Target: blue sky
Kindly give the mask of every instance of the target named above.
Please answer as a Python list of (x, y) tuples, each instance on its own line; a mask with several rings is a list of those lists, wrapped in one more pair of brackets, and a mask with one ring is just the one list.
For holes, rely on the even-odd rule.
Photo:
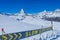
[(22, 9), (23, 8), (26, 14), (27, 13), (36, 13), (44, 10), (51, 11), (56, 10), (54, 9), (60, 8), (60, 0), (0, 0), (0, 12), (3, 12), (7, 13), (5, 12), (10, 13), (16, 13), (20, 11), (20, 9)]

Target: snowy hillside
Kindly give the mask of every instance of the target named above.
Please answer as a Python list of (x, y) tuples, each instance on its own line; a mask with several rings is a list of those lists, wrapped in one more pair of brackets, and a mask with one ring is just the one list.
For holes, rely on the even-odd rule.
[[(2, 35), (2, 30), (1, 29), (4, 28), (5, 32), (5, 34), (12, 33), (20, 32), (25, 31), (31, 30), (40, 29), (42, 28), (41, 25), (43, 24), (39, 25), (36, 25), (36, 22), (35, 24), (27, 23), (28, 21), (27, 19), (27, 22), (21, 21), (16, 20), (8, 16), (4, 15), (2, 15), (0, 14), (0, 35)], [(44, 25), (43, 28), (44, 28), (49, 27), (48, 25), (44, 27)], [(33, 22), (32, 20), (31, 22)], [(34, 20), (35, 20), (35, 19), (34, 18)], [(42, 21), (42, 20), (41, 19), (41, 21)], [(49, 23), (50, 23), (50, 22), (49, 21)], [(31, 38), (31, 37), (30, 36), (30, 38)]]
[[(18, 21), (11, 18), (7, 16), (1, 15), (0, 16), (0, 36), (2, 32), (1, 33), (1, 28), (4, 28), (6, 33), (11, 33), (24, 31), (28, 30), (32, 30), (42, 28), (37, 25), (34, 25), (23, 22)], [(29, 26), (29, 27), (28, 28), (28, 26)], [(35, 27), (35, 28), (34, 29), (34, 27)], [(14, 30), (14, 31), (13, 32), (13, 30)]]
[[(10, 15), (9, 13), (8, 16), (5, 14), (0, 14), (0, 35), (2, 35), (1, 27), (2, 29), (3, 27), (7, 35), (9, 33), (20, 32), (30, 30), (39, 29), (49, 27), (51, 26), (51, 22), (50, 18), (53, 18), (51, 19), (58, 17), (57, 21), (59, 18), (60, 20), (60, 9), (58, 9), (54, 11), (47, 11), (45, 10), (36, 14), (25, 14), (24, 10), (22, 8), (20, 12), (21, 13)], [(41, 34), (34, 35), (34, 36), (22, 39), (20, 40), (29, 40), (27, 39), (32, 40), (40, 40), (40, 36), (41, 36), (43, 40), (59, 40), (60, 38), (60, 29), (59, 25), (60, 27), (60, 22), (54, 21), (55, 19), (53, 21), (54, 32), (50, 31), (45, 32)], [(54, 35), (51, 34), (54, 33)], [(45, 21), (45, 19), (46, 19), (46, 20)], [(50, 20), (47, 20), (48, 19)]]

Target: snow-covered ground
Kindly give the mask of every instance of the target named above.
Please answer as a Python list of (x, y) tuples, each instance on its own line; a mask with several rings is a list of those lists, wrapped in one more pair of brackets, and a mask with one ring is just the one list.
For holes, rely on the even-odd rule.
[[(59, 15), (60, 11), (59, 9), (58, 9), (53, 12), (47, 12), (46, 10), (42, 12), (38, 13), (40, 14), (35, 15), (29, 14), (27, 15), (25, 14), (23, 9), (21, 9), (20, 14), (17, 14), (9, 16), (0, 14), (0, 36), (2, 33), (1, 28), (4, 28), (5, 32), (8, 33), (20, 32), (30, 30), (39, 29), (49, 27), (51, 26), (51, 21), (48, 21), (43, 19), (42, 20), (43, 16), (50, 17), (60, 17), (60, 13)], [(60, 22), (57, 22), (53, 21), (53, 25), (54, 29), (53, 31), (48, 31), (41, 34), (39, 34), (29, 37), (22, 39), (19, 40), (40, 40), (41, 37), (42, 39), (43, 40), (59, 40), (60, 38)], [(53, 34), (54, 34), (54, 35), (53, 36)]]

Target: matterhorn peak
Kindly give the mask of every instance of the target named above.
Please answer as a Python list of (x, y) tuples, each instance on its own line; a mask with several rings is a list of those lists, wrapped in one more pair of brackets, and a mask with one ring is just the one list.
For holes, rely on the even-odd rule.
[(20, 13), (24, 13), (24, 11), (25, 10), (21, 9)]
[(25, 15), (23, 8), (22, 10), (21, 8), (19, 16), (20, 15)]

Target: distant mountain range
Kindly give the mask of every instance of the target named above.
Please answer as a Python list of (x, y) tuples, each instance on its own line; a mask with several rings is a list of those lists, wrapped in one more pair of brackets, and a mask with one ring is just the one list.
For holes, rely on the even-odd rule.
[(20, 9), (22, 10), (18, 13), (12, 13), (14, 14), (10, 13), (6, 13), (0, 12), (1, 15), (5, 15), (13, 18), (18, 20), (22, 20), (29, 16), (33, 18), (41, 18), (47, 20), (51, 20), (52, 19), (54, 21), (60, 21), (60, 9), (56, 9), (55, 11), (47, 11), (45, 10), (41, 12), (34, 14), (28, 14), (30, 13), (26, 14), (23, 9)]

